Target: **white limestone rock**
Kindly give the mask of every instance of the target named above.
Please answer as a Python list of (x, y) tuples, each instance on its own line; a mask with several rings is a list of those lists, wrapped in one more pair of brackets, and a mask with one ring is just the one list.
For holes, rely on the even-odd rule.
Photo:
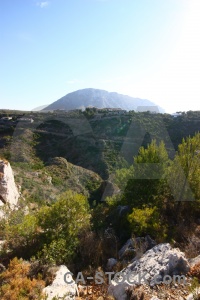
[(43, 289), (43, 293), (47, 295), (47, 300), (51, 300), (55, 297), (59, 298), (57, 299), (70, 300), (74, 300), (76, 295), (78, 292), (77, 286), (75, 283), (75, 282), (70, 274), (66, 276), (66, 274), (70, 272), (68, 268), (66, 266), (62, 265), (61, 265), (56, 273), (56, 276), (52, 284), (48, 286)]
[(3, 204), (8, 204), (11, 209), (13, 209), (17, 204), (18, 200), (20, 196), (19, 192), (15, 183), (13, 172), (9, 162), (0, 159), (0, 205), (1, 206), (5, 205)]
[(186, 274), (190, 269), (189, 263), (185, 257), (185, 254), (178, 249), (174, 249), (168, 244), (159, 244), (146, 252), (140, 259), (136, 259), (124, 269), (120, 272), (119, 276), (115, 276), (110, 285), (108, 291), (109, 295), (113, 296), (117, 300), (127, 300), (126, 289), (130, 286), (136, 286), (140, 284), (148, 284), (152, 287), (167, 278), (166, 275), (169, 275), (172, 280), (174, 275), (179, 275)]
[(194, 267), (196, 265), (200, 263), (200, 255), (197, 256), (197, 257), (189, 259), (188, 262), (189, 260), (190, 267)]

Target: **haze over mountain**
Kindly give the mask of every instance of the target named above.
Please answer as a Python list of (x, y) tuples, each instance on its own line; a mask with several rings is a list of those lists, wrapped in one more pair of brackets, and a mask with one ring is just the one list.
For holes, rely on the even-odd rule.
[(61, 109), (63, 110), (84, 109), (90, 106), (98, 108), (120, 108), (128, 111), (131, 110), (140, 111), (153, 110), (159, 112), (164, 112), (164, 110), (151, 101), (146, 99), (135, 98), (125, 95), (119, 94), (115, 92), (110, 92), (103, 90), (90, 88), (86, 88), (72, 92), (59, 99), (43, 109), (44, 111)]

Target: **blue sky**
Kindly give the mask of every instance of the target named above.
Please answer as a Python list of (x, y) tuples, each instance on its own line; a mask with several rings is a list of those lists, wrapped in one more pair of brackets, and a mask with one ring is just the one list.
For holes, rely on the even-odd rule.
[(200, 0), (51, 0), (47, 1), (21, 0), (0, 0), (0, 107), (12, 109), (31, 109), (38, 106), (51, 103), (68, 93), (79, 89), (91, 87), (114, 91), (135, 97), (146, 98), (155, 102), (165, 108), (167, 112), (194, 110), (200, 110)]

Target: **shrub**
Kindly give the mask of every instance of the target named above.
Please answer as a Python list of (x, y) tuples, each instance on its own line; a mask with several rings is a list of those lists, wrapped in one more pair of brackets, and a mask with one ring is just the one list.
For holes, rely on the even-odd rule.
[(40, 258), (44, 263), (54, 263), (58, 264), (67, 263), (75, 254), (76, 249), (79, 243), (78, 237), (81, 231), (90, 226), (90, 217), (88, 201), (86, 197), (71, 191), (69, 191), (60, 195), (55, 203), (49, 207), (45, 206), (41, 207), (39, 211), (25, 216), (19, 224), (8, 224), (5, 230), (5, 234), (7, 242), (7, 250), (12, 251), (15, 256), (19, 256), (28, 259), (33, 255)]
[(133, 233), (137, 236), (139, 235), (140, 236), (144, 234), (149, 234), (153, 236), (157, 236), (159, 237), (164, 234), (163, 233), (163, 229), (161, 225), (160, 215), (158, 210), (157, 207), (155, 207), (151, 208), (147, 207), (142, 208), (144, 209), (134, 208), (132, 212), (128, 217), (128, 220)]
[(30, 270), (30, 264), (26, 263), (21, 259), (13, 258), (15, 259), (11, 260), (7, 270), (0, 274), (0, 296), (1, 300), (23, 300), (40, 299), (44, 299), (42, 296), (42, 289), (46, 286), (43, 280), (32, 279), (28, 278), (29, 268)]

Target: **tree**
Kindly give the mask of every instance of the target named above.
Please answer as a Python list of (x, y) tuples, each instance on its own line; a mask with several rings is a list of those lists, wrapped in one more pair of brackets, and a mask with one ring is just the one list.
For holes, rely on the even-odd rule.
[(39, 211), (38, 216), (38, 224), (43, 231), (42, 235), (42, 239), (44, 244), (42, 251), (40, 253), (40, 257), (46, 261), (55, 262), (58, 264), (65, 262), (72, 258), (75, 253), (76, 248), (79, 242), (78, 237), (79, 233), (90, 225), (90, 218), (89, 207), (88, 202), (86, 197), (80, 194), (75, 193), (71, 191), (69, 191), (60, 195), (56, 203), (49, 207), (44, 207)]
[(167, 152), (163, 141), (158, 146), (154, 139), (148, 146), (147, 148), (141, 147), (138, 154), (134, 159), (134, 163), (132, 168), (135, 170), (131, 173), (134, 175), (127, 183), (123, 197), (124, 202), (134, 207), (142, 208), (144, 204), (160, 206), (160, 200), (159, 195), (161, 195), (166, 187), (166, 170), (169, 164), (169, 160)]
[(12, 222), (8, 222), (5, 231), (5, 235), (7, 239), (7, 246), (9, 250), (12, 250), (13, 254), (27, 259), (34, 255), (47, 263), (56, 263), (58, 264), (67, 263), (74, 255), (79, 242), (78, 238), (81, 231), (84, 230), (90, 226), (90, 217), (88, 201), (86, 197), (71, 191), (67, 191), (59, 196), (56, 202), (51, 207), (45, 206), (41, 207), (39, 211), (34, 214), (25, 215), (21, 223), (12, 225)]
[(129, 221), (132, 232), (133, 233), (137, 235), (143, 235), (150, 234), (151, 236), (158, 237), (164, 237), (164, 228), (161, 223), (160, 215), (158, 209), (155, 207), (149, 208), (144, 206), (143, 209), (133, 208), (133, 209), (132, 213), (128, 215), (128, 221)]
[(197, 133), (194, 137), (190, 137), (183, 139), (181, 144), (178, 147), (178, 151), (169, 169), (169, 176), (168, 176), (171, 189), (172, 189), (175, 196), (175, 210), (177, 219), (183, 219), (183, 215), (187, 216), (187, 219), (194, 217), (194, 212), (198, 213), (200, 209), (200, 153), (200, 133)]

